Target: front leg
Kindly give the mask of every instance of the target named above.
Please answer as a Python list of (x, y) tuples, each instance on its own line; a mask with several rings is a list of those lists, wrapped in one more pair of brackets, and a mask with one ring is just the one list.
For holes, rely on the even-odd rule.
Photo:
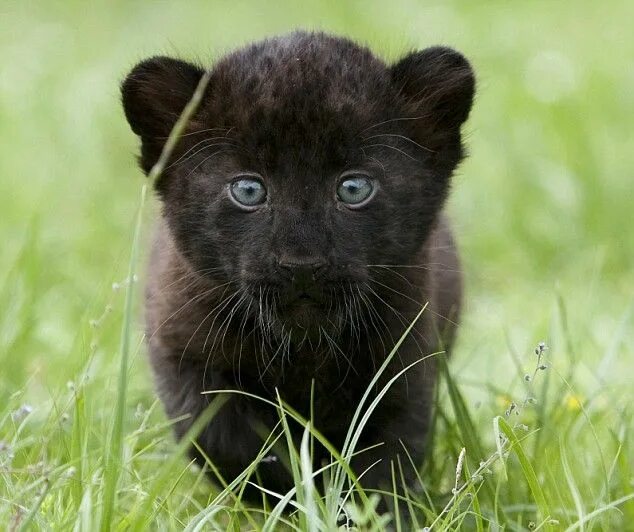
[[(258, 434), (258, 426), (270, 431), (275, 412), (247, 397), (237, 394), (229, 394), (227, 400), (195, 439), (203, 454), (192, 445), (189, 455), (202, 465), (207, 457), (228, 484), (246, 469), (257, 456), (264, 444), (263, 438)], [(180, 353), (153, 342), (150, 346), (150, 355), (159, 395), (164, 404), (168, 416), (172, 419), (179, 419), (173, 427), (179, 441), (212, 401), (215, 394), (203, 394), (204, 391), (235, 389), (235, 385), (228, 381), (220, 372), (208, 370), (203, 383), (204, 363), (190, 358), (180, 360)], [(257, 475), (265, 488), (284, 494), (292, 487), (291, 477), (285, 467), (274, 454), (271, 458), (258, 464)], [(246, 489), (245, 496), (253, 500), (260, 498), (259, 489)], [(250, 480), (257, 482), (254, 474)]]
[[(427, 412), (422, 416), (407, 415), (403, 413), (382, 424), (372, 423), (364, 429), (365, 436), (361, 438), (356, 450), (359, 454), (353, 458), (352, 465), (354, 471), (357, 476), (362, 475), (360, 482), (364, 489), (393, 491), (392, 470), (392, 463), (394, 468), (396, 485), (400, 487), (404, 484), (409, 488), (415, 487), (416, 473), (410, 459), (410, 457), (416, 467), (420, 466), (423, 459), (428, 430)], [(358, 452), (369, 447), (373, 448), (362, 452)]]
[[(394, 512), (392, 493), (396, 492), (399, 497), (405, 497), (408, 492), (420, 490), (417, 471), (424, 459), (428, 442), (434, 393), (435, 375), (435, 364), (431, 361), (425, 361), (416, 366), (409, 375), (406, 383), (404, 379), (396, 381), (372, 414), (355, 450), (358, 454), (353, 459), (351, 464), (360, 484), (366, 492), (378, 491), (388, 493), (381, 500), (378, 510), (381, 514), (389, 510)], [(398, 509), (402, 523), (409, 522), (409, 507), (403, 499)], [(358, 452), (371, 446), (375, 446), (370, 450)]]

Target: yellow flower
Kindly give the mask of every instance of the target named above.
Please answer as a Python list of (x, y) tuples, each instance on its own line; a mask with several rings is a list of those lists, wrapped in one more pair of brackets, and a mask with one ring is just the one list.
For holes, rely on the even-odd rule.
[(507, 409), (513, 401), (512, 397), (507, 394), (498, 394), (496, 397), (496, 403), (499, 409)]
[(567, 394), (564, 399), (564, 403), (567, 409), (571, 411), (577, 411), (581, 410), (582, 404), (581, 397), (575, 394)]

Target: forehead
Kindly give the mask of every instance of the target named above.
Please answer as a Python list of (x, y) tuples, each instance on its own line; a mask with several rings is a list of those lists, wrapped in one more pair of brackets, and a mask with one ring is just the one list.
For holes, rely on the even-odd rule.
[(269, 167), (293, 164), (325, 163), (340, 164), (350, 157), (350, 151), (358, 145), (363, 129), (386, 118), (389, 113), (389, 78), (386, 66), (369, 51), (349, 41), (316, 34), (294, 34), (282, 39), (262, 42), (230, 55), (216, 66), (212, 80), (211, 98), (208, 107), (210, 125), (227, 128), (252, 156), (256, 156)]

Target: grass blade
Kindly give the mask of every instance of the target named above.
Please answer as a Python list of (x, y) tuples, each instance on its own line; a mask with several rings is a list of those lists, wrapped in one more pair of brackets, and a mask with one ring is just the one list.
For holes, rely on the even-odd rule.
[(128, 277), (126, 292), (120, 350), (120, 364), (115, 411), (112, 427), (107, 441), (106, 458), (104, 468), (102, 510), (100, 528), (101, 532), (107, 532), (111, 529), (119, 476), (122, 468), (123, 432), (125, 409), (127, 403), (128, 371), (131, 338), (130, 337), (133, 317), (134, 285), (134, 278), (139, 250), (139, 244), (142, 222), (143, 209), (147, 192), (147, 183), (144, 183), (141, 192), (141, 199), (137, 214), (133, 239), (131, 257), (129, 262)]
[(522, 470), (534, 499), (537, 504), (541, 520), (545, 520), (551, 518), (551, 513), (545, 497), (533, 468), (529, 460), (524, 451), (520, 441), (511, 427), (501, 416), (498, 416), (498, 421), (497, 425), (501, 431), (509, 441), (511, 445), (510, 449), (515, 453), (520, 463)]
[[(142, 185), (136, 220), (129, 263), (123, 321), (120, 344), (120, 366), (114, 419), (108, 439), (104, 473), (104, 487), (100, 531), (105, 532), (111, 530), (122, 458), (123, 442), (123, 421), (127, 402), (128, 368), (130, 352), (131, 330), (134, 296), (134, 278), (138, 260), (143, 214), (147, 194), (148, 182)], [(201, 78), (194, 93), (182, 112), (171, 131), (162, 150), (159, 158), (150, 171), (148, 177), (149, 184), (153, 185), (164, 170), (182, 134), (201, 101), (211, 76), (211, 71), (207, 71)]]

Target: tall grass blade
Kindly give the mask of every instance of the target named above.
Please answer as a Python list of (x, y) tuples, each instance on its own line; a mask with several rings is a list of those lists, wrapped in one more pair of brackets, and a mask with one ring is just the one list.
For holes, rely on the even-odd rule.
[(538, 507), (539, 514), (542, 520), (551, 518), (551, 512), (545, 496), (542, 490), (534, 470), (530, 462), (523, 449), (522, 444), (509, 424), (500, 416), (498, 416), (498, 426), (500, 430), (506, 437), (509, 441), (511, 445), (510, 449), (515, 453), (518, 459), (525, 478), (529, 486), (529, 488)]
[[(404, 332), (379, 368), (367, 387), (352, 417), (344, 442), (342, 449), (342, 457), (349, 464), (363, 427), (359, 426), (359, 418), (364, 411), (365, 404), (375, 386), (402, 344), (426, 309), (429, 303), (425, 304), (412, 321)], [(335, 487), (331, 489), (329, 506), (332, 510), (337, 507), (337, 503), (343, 490), (344, 478), (342, 469), (338, 467), (335, 472), (332, 485)], [(384, 392), (382, 396), (387, 392), (387, 388), (384, 388)]]
[(306, 510), (306, 529), (310, 532), (318, 532), (319, 528), (319, 518), (317, 514), (317, 506), (315, 502), (316, 495), (313, 474), (312, 456), (310, 443), (311, 439), (310, 434), (310, 424), (307, 424), (303, 434), (300, 449), (301, 478), (304, 489), (304, 498)]
[(101, 532), (107, 532), (111, 529), (118, 482), (122, 467), (123, 437), (123, 431), (125, 408), (127, 403), (128, 371), (130, 348), (130, 336), (133, 318), (134, 280), (139, 249), (139, 242), (142, 224), (143, 209), (147, 192), (147, 182), (142, 185), (140, 204), (137, 213), (132, 246), (132, 251), (128, 271), (128, 282), (126, 288), (126, 294), (120, 346), (120, 364), (115, 411), (112, 427), (108, 438), (104, 468), (102, 510), (100, 528)]
[(585, 528), (584, 523), (584, 518), (586, 513), (584, 508), (583, 501), (573, 474), (563, 442), (560, 440), (560, 455), (565, 477), (576, 508), (577, 514), (581, 532), (584, 532)]
[[(127, 403), (128, 369), (130, 350), (130, 336), (133, 310), (134, 280), (139, 252), (143, 213), (147, 194), (148, 182), (142, 185), (136, 219), (129, 264), (123, 320), (120, 345), (120, 364), (115, 412), (112, 428), (108, 438), (104, 474), (104, 485), (100, 531), (105, 532), (111, 530), (119, 476), (122, 468), (123, 428), (125, 409)], [(149, 184), (153, 185), (164, 170), (182, 134), (201, 101), (211, 76), (211, 71), (206, 71), (199, 82), (193, 95), (185, 107), (172, 129), (157, 161), (151, 169), (148, 177)]]

